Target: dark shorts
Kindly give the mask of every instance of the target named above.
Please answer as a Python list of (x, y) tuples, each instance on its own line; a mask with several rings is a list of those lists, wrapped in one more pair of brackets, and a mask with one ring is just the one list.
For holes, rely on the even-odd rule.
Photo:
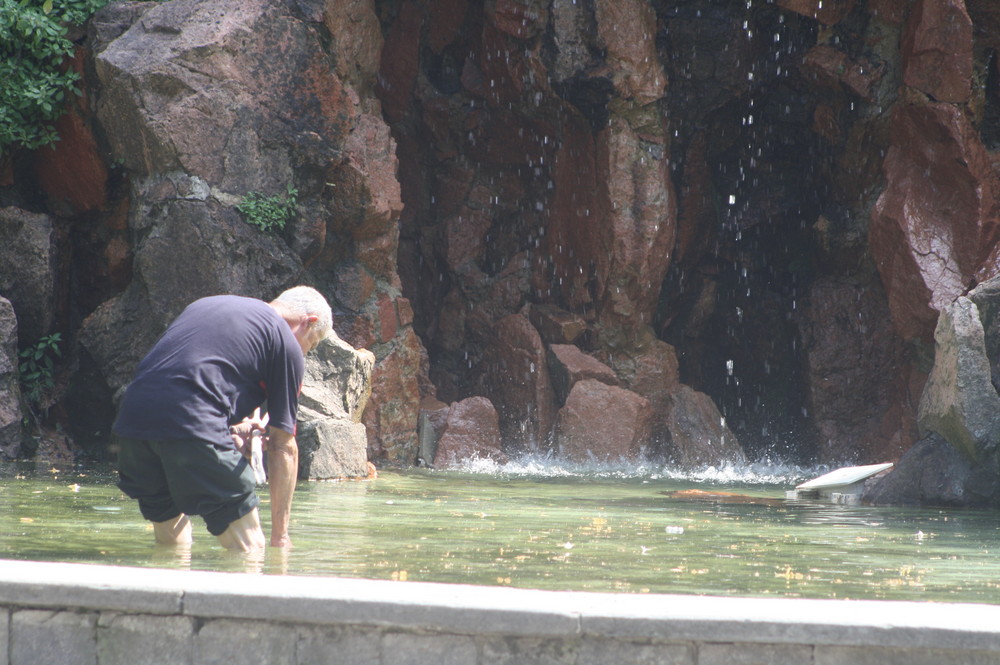
[(248, 460), (233, 448), (198, 440), (172, 440), (166, 441), (140, 440), (121, 437), (118, 457), (120, 490), (132, 498), (138, 500), (141, 513), (147, 520), (161, 523), (182, 514), (202, 516), (210, 533), (217, 536), (224, 532), (232, 522), (244, 516), (258, 506), (259, 500), (255, 493), (255, 477)]

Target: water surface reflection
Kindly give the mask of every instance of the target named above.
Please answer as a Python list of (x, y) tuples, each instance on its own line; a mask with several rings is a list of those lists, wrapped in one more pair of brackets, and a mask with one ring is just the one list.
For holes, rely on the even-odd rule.
[(1000, 532), (993, 512), (871, 508), (784, 501), (784, 492), (810, 471), (765, 469), (713, 470), (686, 476), (653, 469), (568, 469), (529, 462), (498, 468), (472, 468), (459, 472), (424, 471), (385, 472), (375, 481), (301, 483), (297, 492), (292, 528), (295, 547), (289, 552), (270, 549), (263, 556), (249, 559), (223, 551), (198, 523), (195, 544), (188, 550), (157, 549), (135, 506), (114, 487), (109, 470), (71, 471), (46, 470), (8, 474), (0, 489), (0, 557), (178, 568), (502, 585), (545, 589), (827, 598), (855, 598), (1000, 602)]

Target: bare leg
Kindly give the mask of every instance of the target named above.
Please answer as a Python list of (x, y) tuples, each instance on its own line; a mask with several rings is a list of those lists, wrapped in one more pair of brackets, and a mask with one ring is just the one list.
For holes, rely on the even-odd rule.
[(175, 518), (162, 522), (153, 522), (154, 535), (156, 543), (163, 545), (187, 545), (191, 543), (193, 539), (191, 522), (188, 516), (184, 514), (180, 514)]
[(255, 549), (264, 548), (266, 543), (262, 529), (257, 508), (253, 510), (229, 525), (225, 532), (218, 536), (219, 542), (222, 546), (228, 549), (247, 552)]

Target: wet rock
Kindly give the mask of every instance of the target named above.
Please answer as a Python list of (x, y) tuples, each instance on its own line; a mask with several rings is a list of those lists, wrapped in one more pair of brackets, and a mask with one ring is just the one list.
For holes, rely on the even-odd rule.
[(587, 257), (597, 266), (600, 309), (599, 320), (610, 328), (626, 331), (652, 321), (663, 280), (670, 263), (676, 230), (676, 202), (666, 156), (651, 144), (640, 138), (624, 119), (613, 117), (610, 128), (603, 133), (598, 156), (599, 172), (606, 183), (608, 199), (610, 203), (610, 223), (603, 232), (610, 234), (596, 256)]
[(419, 443), (416, 435), (423, 386), (427, 384), (427, 358), (426, 351), (411, 326), (400, 330), (400, 334), (378, 354), (372, 377), (372, 395), (361, 419), (367, 429), (369, 440), (369, 459), (384, 460), (391, 464), (402, 465), (413, 465), (419, 453)]
[(652, 410), (648, 401), (633, 392), (592, 379), (585, 379), (574, 384), (564, 406), (559, 411), (556, 432), (556, 440), (560, 456), (580, 463), (594, 460), (603, 461), (635, 460), (642, 454), (644, 445), (649, 441), (652, 427)]
[(974, 464), (957, 449), (937, 434), (931, 433), (918, 442), (904, 454), (889, 473), (866, 485), (861, 496), (862, 503), (873, 505), (907, 505), (952, 506), (984, 505), (990, 502), (995, 491), (975, 482)]
[(0, 296), (8, 298), (18, 316), (18, 332), (23, 346), (33, 344), (41, 337), (52, 331), (56, 309), (56, 271), (55, 224), (52, 217), (14, 207), (0, 208), (0, 291)]
[(12, 304), (6, 298), (0, 297), (0, 458), (5, 459), (16, 458), (20, 452), (22, 433), (22, 419), (21, 396), (19, 386), (17, 328), (17, 321)]
[[(108, 169), (88, 121), (89, 111), (87, 94), (74, 98), (74, 102), (66, 113), (56, 120), (53, 125), (60, 139), (50, 147), (33, 153), (35, 176), (53, 208), (67, 214), (77, 214), (99, 210), (107, 204)], [(82, 76), (86, 51), (77, 53), (70, 65)]]
[(648, 328), (634, 334), (638, 341), (633, 347), (602, 350), (598, 355), (612, 367), (622, 386), (644, 397), (651, 405), (653, 413), (652, 443), (659, 448), (671, 439), (669, 423), (673, 397), (680, 385), (678, 358), (673, 346), (653, 336), (652, 331)]
[(991, 369), (991, 380), (994, 388), (1000, 391), (1000, 277), (995, 277), (978, 285), (968, 294), (968, 298), (975, 304), (983, 327), (985, 350)]
[(417, 466), (426, 466), (434, 463), (438, 442), (445, 428), (449, 405), (432, 396), (425, 396), (422, 400), (420, 406), (418, 429), (419, 451), (417, 462)]
[[(907, 402), (907, 393), (901, 393), (898, 378), (905, 365), (905, 349), (885, 316), (885, 301), (876, 290), (848, 281), (828, 278), (817, 280), (810, 289), (802, 336), (807, 361), (806, 372), (809, 394), (808, 405), (817, 429), (819, 461), (823, 463), (872, 463), (897, 458), (903, 451), (893, 439), (901, 425), (890, 416), (895, 404)], [(888, 427), (882, 424), (888, 418)]]
[(829, 45), (821, 44), (811, 49), (805, 56), (802, 67), (805, 72), (828, 84), (834, 83), (842, 85), (859, 97), (872, 101), (874, 98), (873, 89), (884, 73), (883, 67), (872, 63), (864, 59), (853, 59), (845, 53)]
[(653, 7), (642, 0), (598, 0), (594, 3), (597, 33), (607, 51), (606, 62), (612, 73), (611, 77), (620, 96), (625, 99), (633, 99), (640, 104), (646, 104), (660, 99), (664, 94), (667, 81), (656, 47), (657, 22)]
[(727, 427), (718, 409), (709, 396), (682, 384), (671, 394), (671, 406), (666, 415), (667, 426), (670, 433), (674, 456), (679, 465), (686, 468), (709, 466), (719, 466), (729, 463), (745, 463), (745, 457), (736, 437)]
[(936, 351), (934, 365), (920, 401), (918, 416), (921, 431), (935, 432), (959, 450), (970, 460), (980, 460), (995, 452), (1000, 441), (1000, 397), (991, 382), (990, 364), (986, 351), (983, 326), (976, 305), (967, 297), (960, 297), (949, 307), (942, 312), (935, 333)]
[(565, 344), (572, 344), (587, 330), (587, 323), (583, 318), (553, 305), (539, 304), (531, 304), (528, 309), (527, 314), (531, 323), (538, 331), (543, 341), (548, 344), (558, 345)]
[(434, 460), (434, 467), (445, 468), (458, 465), (464, 461), (475, 459), (488, 459), (501, 463), (507, 462), (507, 456), (501, 451), (501, 439), (498, 415), (496, 410), (486, 397), (477, 396), (462, 400), (451, 405), (445, 416), (442, 432), (437, 444)]
[(917, 0), (908, 18), (901, 45), (904, 82), (942, 102), (960, 103), (968, 100), (971, 94), (973, 67), (973, 25), (964, 0)]
[(777, 5), (783, 9), (795, 12), (804, 16), (812, 18), (826, 25), (833, 25), (840, 22), (848, 15), (855, 5), (855, 0), (777, 0)]
[(988, 156), (974, 128), (960, 109), (948, 104), (898, 104), (892, 114), (890, 147), (883, 165), (887, 186), (874, 206), (869, 233), (870, 248), (887, 293), (893, 324), (901, 338), (930, 341), (938, 313), (967, 290), (985, 260), (995, 230), (997, 183)]
[(544, 451), (549, 448), (555, 418), (553, 402), (554, 395), (549, 374), (545, 348), (538, 333), (523, 314), (511, 314), (495, 323), (492, 333), (493, 341), (485, 351), (482, 371), (484, 392), (498, 410), (505, 451)]
[(548, 357), (550, 373), (558, 404), (564, 404), (576, 383), (583, 380), (591, 379), (599, 381), (607, 385), (616, 386), (621, 385), (613, 369), (593, 357), (585, 353), (575, 346), (566, 344), (554, 344), (548, 347)]

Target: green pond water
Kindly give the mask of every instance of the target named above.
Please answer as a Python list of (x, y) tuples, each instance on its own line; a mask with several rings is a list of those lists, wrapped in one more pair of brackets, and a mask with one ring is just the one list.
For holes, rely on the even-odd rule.
[[(0, 558), (154, 567), (500, 585), (528, 588), (613, 592), (909, 600), (1000, 603), (1000, 530), (996, 512), (834, 506), (784, 500), (785, 491), (804, 479), (802, 471), (771, 473), (748, 470), (681, 476), (658, 470), (573, 470), (524, 464), (483, 470), (383, 472), (377, 480), (357, 482), (300, 482), (294, 502), (291, 551), (269, 549), (261, 556), (238, 555), (222, 550), (196, 517), (194, 546), (185, 550), (157, 547), (136, 506), (115, 488), (111, 469), (73, 470), (6, 468), (0, 486)], [(744, 494), (751, 498), (676, 498), (664, 493), (693, 489)], [(268, 520), (266, 487), (261, 492), (265, 524)]]

